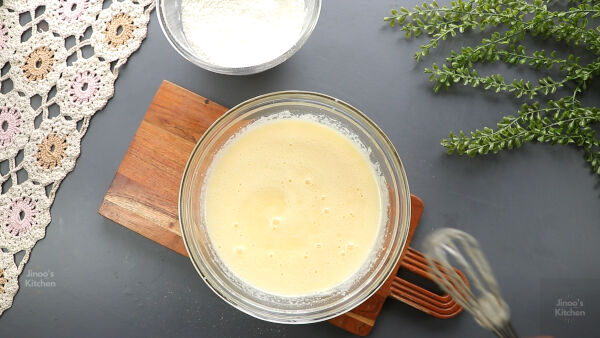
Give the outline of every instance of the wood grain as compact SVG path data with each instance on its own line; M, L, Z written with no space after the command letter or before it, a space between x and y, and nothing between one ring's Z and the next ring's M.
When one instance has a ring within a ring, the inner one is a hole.
M195 144L206 129L228 109L203 97L164 80L161 85L136 133L130 146L123 159L99 209L100 214L150 239L183 255L187 255L180 233L177 204L179 187L183 170L189 155Z
M205 130L220 116L226 112L226 108L203 97L163 80L123 159L99 209L100 214L154 241L183 255L188 256L182 240L178 220L178 196L181 177L188 158L194 146ZM420 273L424 276L428 276L415 249L407 249L382 287L369 299L351 311L338 317L331 319L330 323L361 336L367 335L372 329L386 299L392 297L439 318L451 318L462 310L446 295L438 296L396 276L399 267ZM424 209L423 203L417 196L411 196L411 208L412 214L406 249L409 245ZM408 251L411 257L405 257Z

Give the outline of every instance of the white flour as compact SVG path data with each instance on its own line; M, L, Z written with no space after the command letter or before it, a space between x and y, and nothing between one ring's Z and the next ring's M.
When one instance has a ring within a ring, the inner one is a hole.
M183 0L181 5L182 11L182 24L185 35L192 48L214 64L227 67L242 67L260 64L271 61L291 48L299 38L303 25L305 15L304 0Z

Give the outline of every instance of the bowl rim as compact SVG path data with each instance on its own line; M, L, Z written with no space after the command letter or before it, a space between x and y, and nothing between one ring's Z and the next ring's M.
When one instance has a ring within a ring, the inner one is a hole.
M284 324L303 324L319 322L331 319L349 311L360 305L374 294L383 286L398 263L407 247L406 244L409 230L411 215L411 206L410 191L404 166L396 149L391 141L379 126L360 110L342 100L322 93L298 90L288 90L267 93L246 100L229 109L209 126L196 143L189 156L183 171L178 198L178 219L182 237L188 256L197 272L208 287L224 301L238 310L251 316L266 321ZM391 151L391 155L396 164L398 172L394 172L402 182L397 182L405 187L406 193L403 200L397 203L407 211L399 217L396 228L401 230L402 222L406 224L404 231L397 231L395 236L400 236L397 253L392 253L395 257L389 257L393 262L385 272L384 277L370 282L378 284L358 298L346 309L317 317L286 319L266 317L262 312L254 312L228 298L219 290L212 285L203 269L195 260L191 252L188 242L193 240L186 233L182 220L183 206L183 194L185 182L191 169L192 161L209 133L219 125L222 121L241 108L255 101L262 102L272 96L288 96L315 97L331 101L342 106L354 112L367 123L377 131L378 135Z
M163 11L163 4L169 0L157 0L157 16L162 31L169 43L183 58L199 67L215 73L227 75L247 75L256 74L267 70L273 68L287 60L302 48L314 30L319 19L322 5L322 0L315 0L315 16L307 30L300 37L287 51L274 59L260 64L250 66L238 67L223 67L206 61L182 48L172 34L167 24Z

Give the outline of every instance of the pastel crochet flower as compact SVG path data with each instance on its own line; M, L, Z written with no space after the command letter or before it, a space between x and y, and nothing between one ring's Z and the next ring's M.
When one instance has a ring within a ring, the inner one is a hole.
M102 9L102 1L86 0L56 0L48 2L48 13L47 20L50 26L55 27L61 27L61 29L57 29L56 32L64 37L81 34L94 22L97 15Z
M121 12L112 17L110 21L106 25L106 29L104 32L105 38L105 42L110 46L115 48L125 44L133 38L133 33L135 29L135 25L132 17L126 13Z
M87 70L79 72L75 75L68 91L71 101L75 103L82 104L86 104L93 100L97 95L99 90L100 84L100 77L96 74Z
M20 112L13 107L7 106L2 106L0 109L0 146L4 147L11 144L16 135L20 134L21 118Z
M93 33L91 38L91 42L97 56L104 58L109 62L118 59L127 57L138 48L147 29L148 16L144 14L144 5L139 3L135 3L131 0L125 0L121 2L113 1L109 8L103 9L93 27Z
M5 218L3 226L8 233L16 237L19 237L26 234L36 223L36 217L39 212L36 208L35 202L29 196L25 196L17 199L12 202L8 209L8 213Z
M62 180L74 167L76 158L78 157L80 149L80 139L81 135L77 129L75 121L71 120L66 120L62 115L55 118L43 121L38 129L31 134L30 140L25 147L23 165L27 172L30 179L44 185Z
M73 65L67 68L59 80L57 84L58 93L56 99L65 115L77 120L91 115L103 108L108 100L114 94L114 84L115 76L110 70L110 66L108 62L102 61L95 57L87 59L77 60Z
M59 3L58 12L62 19L69 22L77 20L81 15L85 13L89 6L89 1L85 0L59 0L58 3Z
M55 62L54 55L54 51L50 47L46 46L41 46L33 50L30 54L25 57L25 62L21 67L26 78L32 81L37 81L42 80L53 70L53 66Z
M49 224L50 220L49 208L50 202L45 193L44 186L34 184L30 180L18 185L14 185L4 194L0 196L0 244L9 251L15 252L32 247L37 241L45 236L45 228Z
M49 91L59 78L66 65L67 52L64 47L64 40L49 32L37 32L24 43L19 46L10 61L11 65L8 76L12 79L14 90L22 92L28 97L38 94L43 94Z
M48 135L43 139L41 143L37 144L38 150L35 157L39 165L40 166L46 169L53 169L61 164L62 160L66 157L66 150L68 147L66 140L67 139L66 135L58 135L53 133Z

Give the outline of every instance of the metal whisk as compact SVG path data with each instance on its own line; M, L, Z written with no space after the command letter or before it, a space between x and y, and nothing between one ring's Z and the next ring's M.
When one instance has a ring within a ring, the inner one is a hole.
M503 300L496 280L491 269L476 240L471 235L456 229L444 228L436 231L427 237L425 244L425 255L432 274L437 284L465 309L470 312L478 323L483 327L492 331L501 338L519 338L510 321L510 313L508 305ZM449 262L450 258L456 268L460 269L466 275L469 285L463 280Z

